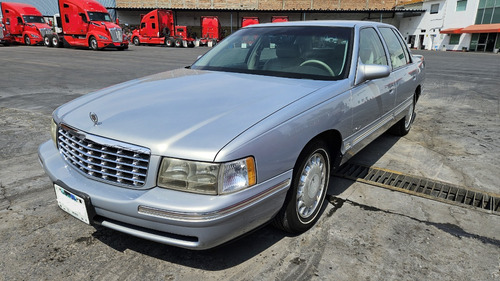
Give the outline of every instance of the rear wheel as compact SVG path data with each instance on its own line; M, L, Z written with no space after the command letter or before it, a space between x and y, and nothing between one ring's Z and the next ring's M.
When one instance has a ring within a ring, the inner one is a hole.
M140 45L140 41L138 37L134 37L133 39L133 43L135 46L139 46Z
M392 134L398 136L404 136L408 134L414 121L416 115L415 111L416 99L416 94L415 96L414 94L413 99L411 104L407 110L405 117L403 118L390 128L389 131Z
M59 47L61 46L61 42L59 40L58 36L52 36L51 40L52 42L52 46L55 47Z
M293 170L292 184L288 193L283 207L276 216L273 221L273 225L288 232L295 233L301 233L311 228L319 218L320 211L321 211L328 186L330 174L330 154L328 148L324 142L320 140L316 140L307 145L300 155L296 164Z
M28 35L25 35L24 38L25 45L31 45L31 43L30 39Z
M48 35L44 37L44 45L48 47L52 47L52 43L51 39L49 35Z
M91 36L89 40L89 45L91 49L95 51L96 50L98 50L98 44L96 38L93 36Z
M165 41L165 45L168 47L173 47L174 45L174 40L171 38L166 38Z
M178 39L176 39L175 42L175 47L182 47L182 40Z

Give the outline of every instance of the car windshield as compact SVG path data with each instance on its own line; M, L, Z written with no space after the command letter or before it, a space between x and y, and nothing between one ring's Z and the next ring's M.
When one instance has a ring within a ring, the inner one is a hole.
M92 21L100 21L111 22L111 18L109 14L108 13L96 12L88 12L89 20Z
M41 16L23 16L24 22L27 23L45 23L44 18Z
M193 64L190 68L197 69L246 73L294 78L328 80L336 80L347 77L353 30L352 28L342 27L292 26L267 27L253 27L240 30L227 38Z

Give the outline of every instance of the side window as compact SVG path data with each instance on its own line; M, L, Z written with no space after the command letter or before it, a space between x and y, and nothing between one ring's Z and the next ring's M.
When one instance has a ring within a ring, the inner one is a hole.
M156 24L154 23L152 23L152 29L156 29Z
M405 48L401 45L400 41L396 35L391 28L380 28L381 33L383 38L386 43L389 50L390 58L393 69L400 67L407 64L409 62L407 56L408 56L405 52Z
M369 64L388 65L386 55L381 40L374 28L366 28L360 30L359 58L360 61L364 64Z
M141 27L141 29L146 27L146 23L144 22L142 22L141 25L140 29Z

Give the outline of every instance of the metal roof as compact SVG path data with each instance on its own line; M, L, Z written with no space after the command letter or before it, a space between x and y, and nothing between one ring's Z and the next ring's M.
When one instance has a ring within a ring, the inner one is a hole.
M58 0L10 0L4 1L0 0L0 2L10 2L23 3L28 4L34 6L45 16L51 16L59 12L58 7ZM99 2L108 9L112 17L113 15L114 17L114 11L109 10L112 9L116 6L116 0L95 0Z

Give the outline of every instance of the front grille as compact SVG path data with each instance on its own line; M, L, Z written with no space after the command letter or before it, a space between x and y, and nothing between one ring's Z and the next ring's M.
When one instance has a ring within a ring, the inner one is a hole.
M120 28L110 28L109 31L111 35L113 43L114 42L122 42L123 40L123 36L122 29Z
M51 33L51 29L47 28L41 28L40 31L42 38Z
M60 152L68 163L89 177L131 187L140 187L145 184L150 157L150 153L145 153L143 148L139 149L134 149L131 145L112 141L108 142L113 145L104 144L105 139L101 142L92 140L75 131L61 127L59 127L58 134L58 146Z

